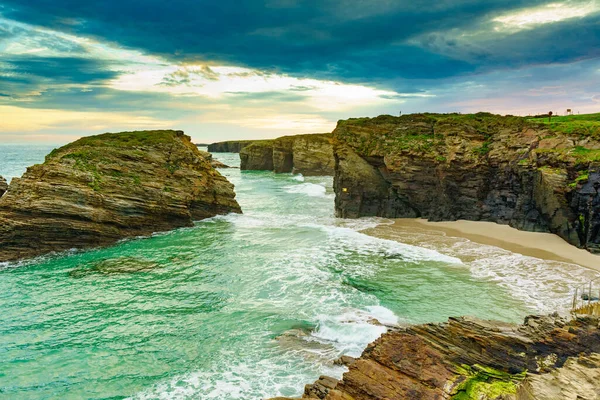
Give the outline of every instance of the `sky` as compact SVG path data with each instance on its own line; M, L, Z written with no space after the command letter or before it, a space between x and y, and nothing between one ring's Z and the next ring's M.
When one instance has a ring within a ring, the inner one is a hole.
M487 112L522 115L564 111L569 108L581 113L600 112L600 1L448 0L170 0L0 0L0 143L66 143L83 136L105 132L148 129L182 129L198 143L240 139L270 138L288 134L330 132L341 118L417 112Z

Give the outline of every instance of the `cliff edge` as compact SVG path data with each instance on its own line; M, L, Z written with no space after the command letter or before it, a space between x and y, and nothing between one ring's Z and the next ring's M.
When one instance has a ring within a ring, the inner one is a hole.
M113 133L85 137L51 152L42 164L29 167L23 177L13 179L5 195L0 198L0 262L32 257L54 251L109 245L123 238L150 234L154 232L192 225L193 221L241 210L236 200L233 185L217 172L183 132L166 130Z
M510 225L522 230L555 233L573 245L596 252L600 245L600 195L600 122L549 123L518 117L479 113L466 115L454 114L416 114L399 117L386 116L340 120L334 133L336 211L338 216L348 218L375 216L393 218L420 217L435 221L442 221L463 219L489 221Z

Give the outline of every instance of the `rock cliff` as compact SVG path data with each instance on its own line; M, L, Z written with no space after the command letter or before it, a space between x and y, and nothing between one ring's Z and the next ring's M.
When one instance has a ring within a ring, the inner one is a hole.
M556 316L544 317L531 316L526 318L524 324L519 326L470 318L452 318L447 323L419 325L386 333L367 347L360 358L350 364L341 381L322 376L315 384L306 386L304 398L334 400L443 399L472 400L557 400L600 399L600 331L597 319L580 319L568 322Z
M246 141L229 141L213 143L208 145L208 151L213 152L239 153L243 148L253 143L250 139Z
M145 131L135 132L111 133L83 138L50 153L43 164L29 167L23 177L13 179L7 192L0 200L0 261L10 261L73 248L84 248L109 245L123 238L192 225L193 221L231 212L241 212L232 185L212 167L209 162L182 131Z
M272 140L256 141L240 150L241 170L271 170L280 173L290 172L299 173L308 176L314 176L333 175L335 163L333 153L332 138L330 134L310 134L304 135L287 136Z
M0 197L7 191L8 187L7 181L1 176L0 177Z
M491 221L509 225L523 230L555 233L576 246L596 251L600 243L600 197L597 192L600 187L600 128L559 130L554 126L530 121L524 118L480 113L470 115L448 114L416 114L399 117L385 116L340 121L334 133L336 212L341 217L379 216L392 218L421 217L435 221L465 219Z

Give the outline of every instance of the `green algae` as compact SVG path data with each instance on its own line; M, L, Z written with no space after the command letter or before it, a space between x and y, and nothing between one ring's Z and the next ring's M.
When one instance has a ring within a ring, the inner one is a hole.
M463 365L459 369L459 373L467 378L458 386L451 398L452 400L467 400L494 399L504 394L516 394L518 383L523 380L526 376L525 372L518 374L510 374L493 368L476 365L471 366Z

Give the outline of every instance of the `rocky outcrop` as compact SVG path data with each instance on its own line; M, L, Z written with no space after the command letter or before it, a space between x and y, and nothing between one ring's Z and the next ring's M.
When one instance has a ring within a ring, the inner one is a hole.
M600 142L591 135L567 135L522 118L481 113L472 115L445 114L418 114L399 117L385 116L340 121L334 133L336 212L341 217L381 216L393 218L420 217L435 221L464 219L490 221L509 225L523 230L555 233L574 245L594 251L600 244L600 195Z
M245 141L228 141L213 143L208 145L208 152L213 152L221 153L219 152L232 153L238 153L245 147L255 142L251 140L247 140Z
M306 176L325 176L334 174L335 161L333 155L332 138L330 134L311 134L305 135L287 136L272 140L255 141L240 151L241 170L271 170L280 173L300 173Z
M435 399L518 400L600 399L600 384L597 379L600 369L600 331L597 319L580 319L569 322L557 316L544 317L530 316L519 326L470 318L452 318L447 323L419 325L386 333L367 347L360 358L351 364L340 382L322 376L315 384L307 385L303 398L334 400Z
M0 198L8 189L8 185L6 180L1 176L0 177Z
M211 153L199 150L200 154L208 161L209 161L212 167L215 168L223 168L221 169L231 168L233 168L215 159Z
M0 200L0 261L10 261L73 248L85 248L108 245L120 239L192 225L193 221L231 212L241 212L232 185L212 167L210 163L182 131L145 131L106 134L84 138L51 152L43 164L30 167L22 177L13 179L7 192Z

